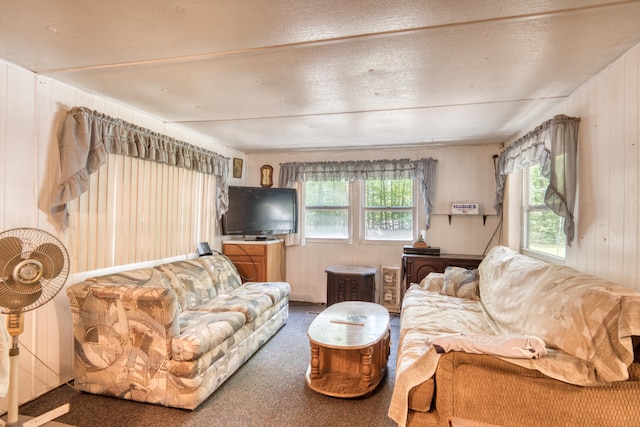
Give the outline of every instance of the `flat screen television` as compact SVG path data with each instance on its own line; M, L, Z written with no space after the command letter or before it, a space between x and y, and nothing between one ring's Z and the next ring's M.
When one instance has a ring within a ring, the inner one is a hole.
M255 236L259 240L266 240L268 235L289 234L297 232L297 195L295 189L285 188L274 188L229 186L229 203L228 210L221 219L221 226L223 235L232 235Z

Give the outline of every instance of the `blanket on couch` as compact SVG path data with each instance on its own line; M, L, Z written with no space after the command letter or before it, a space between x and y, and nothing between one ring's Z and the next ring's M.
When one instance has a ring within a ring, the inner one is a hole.
M442 275L425 279L422 284L411 285L403 300L395 385L388 415L401 426L405 424L408 410L407 404L410 390L433 377L440 355L431 343L433 338L442 334L461 333L492 334L498 336L514 336L533 335L543 340L547 347L547 355L538 359L500 358L511 363L530 369L534 369L552 378L571 384L583 386L598 386L628 379L628 367L633 361L632 336L640 336L640 293L574 270L568 267L553 265L527 257L502 246L495 246L487 255L479 267L479 300L443 295L430 287L429 280L442 279Z

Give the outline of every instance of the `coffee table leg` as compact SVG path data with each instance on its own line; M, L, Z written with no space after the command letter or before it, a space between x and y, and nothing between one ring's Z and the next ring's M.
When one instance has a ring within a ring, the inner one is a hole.
M321 377L319 368L320 364L319 356L320 350L319 346L313 345L312 343L311 348L311 379L317 379Z
M371 377L372 369L371 365L372 361L373 347L368 347L360 349L361 361L361 381L364 386L369 386L371 383Z

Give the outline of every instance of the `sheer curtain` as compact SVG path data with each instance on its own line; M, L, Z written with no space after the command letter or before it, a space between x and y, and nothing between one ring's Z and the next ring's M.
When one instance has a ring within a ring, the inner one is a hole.
M503 150L499 157L496 173L496 195L494 207L501 218L504 198L504 187L507 175L514 172L539 163L542 175L549 179L549 185L546 191L544 200L546 205L555 213L564 218L564 231L569 247L573 241L575 230L574 211L577 183L577 149L578 133L580 118L558 115L542 124Z
M65 119L58 132L61 172L61 177L52 201L51 214L63 228L68 228L68 218L67 203L83 194L89 188L89 175L97 171L107 160L107 153L124 155L214 175L216 179L216 213L219 220L228 207L228 189L229 159L218 154L189 144L83 107L75 107L67 112Z
M280 164L279 187L297 187L300 193L300 187L297 183L309 181L346 181L392 179L400 179L409 178L417 180L423 200L426 217L426 226L428 230L430 223L430 214L433 208L433 200L436 182L436 170L437 160L430 158L424 158L419 160L410 160L406 159L392 160L357 161L307 162L294 162ZM299 244L304 243L300 235L287 238L287 244ZM300 209L300 214L305 210Z

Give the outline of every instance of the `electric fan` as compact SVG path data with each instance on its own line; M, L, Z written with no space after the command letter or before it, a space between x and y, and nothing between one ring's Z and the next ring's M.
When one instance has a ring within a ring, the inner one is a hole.
M15 228L0 233L0 313L7 315L7 329L12 339L9 356L8 412L6 426L38 426L69 411L69 404L64 405L38 417L29 420L23 423L19 420L18 405L19 336L24 330L23 314L27 311L33 310L50 301L64 286L69 272L69 259L67 251L59 240L48 232L31 228Z

